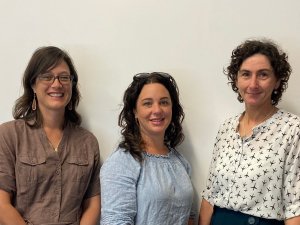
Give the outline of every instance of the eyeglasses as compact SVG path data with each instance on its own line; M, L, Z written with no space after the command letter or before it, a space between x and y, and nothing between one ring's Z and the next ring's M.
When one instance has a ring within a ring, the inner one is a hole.
M148 78L151 76L160 76L164 78L168 78L167 79L173 80L172 76L170 74L162 72L154 72L150 73L139 73L135 75L134 74L133 80L136 80Z
M43 73L45 74L40 74L38 77L38 79L44 83L49 84L53 84L56 78L59 82L64 85L70 84L74 77L72 75L66 74L61 74L57 76L51 73Z

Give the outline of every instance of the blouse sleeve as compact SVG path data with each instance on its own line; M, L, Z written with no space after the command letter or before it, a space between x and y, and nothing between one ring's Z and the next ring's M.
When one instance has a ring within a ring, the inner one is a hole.
M129 152L124 152L123 150L119 149L112 154L106 161L103 165L100 172L101 194L101 225L134 225L134 219L137 211L136 194L136 189L140 171L141 166L139 162L132 157Z
M285 217L287 219L300 215L300 191L299 193L300 187L300 124L299 122L297 128L290 137L288 146L290 146L290 149L286 149L287 157L285 162L284 175L283 194Z
M90 182L88 186L87 190L85 194L85 199L95 196L100 194L100 180L99 176L101 164L100 161L100 156L99 145L97 139L92 134L92 139L90 147L90 150L93 154L93 168Z
M9 128L8 128L4 124L0 125L0 189L10 193L15 193L16 191L15 170L15 163L16 159L15 155L15 151L13 148L13 141L10 136L11 132Z
M209 169L208 179L207 177L206 185L202 193L202 198L203 198L208 201L211 205L214 205L213 194L216 190L217 187L214 186L214 181L216 176L215 171L216 163L218 156L218 151L217 151L220 140L220 135L222 131L222 126L221 126L216 137L213 150L213 153Z
M191 178L192 172L192 168L188 160L181 154L176 150L174 148L175 155L176 153L178 157L182 163L185 168L186 171L189 177ZM194 199L193 201L190 213L189 219L195 220L196 218L196 205ZM194 186L193 189L194 191Z

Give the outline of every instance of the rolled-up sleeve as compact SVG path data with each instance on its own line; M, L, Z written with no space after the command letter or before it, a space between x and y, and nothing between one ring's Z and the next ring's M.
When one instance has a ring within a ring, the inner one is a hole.
M99 145L97 140L93 135L93 140L91 143L91 150L94 154L93 155L93 167L91 179L87 190L85 194L85 199L95 196L100 194L100 180L99 176L101 164L100 161L100 156Z
M223 127L221 126L215 139L215 143L214 145L212 157L209 169L209 174L207 179L205 188L202 193L202 198L206 200L212 205L214 205L214 196L212 195L218 191L218 187L217 187L214 185L216 176L216 171L215 171L217 159L218 159L218 150L219 146L217 145L221 144L217 141L221 138L220 137Z
M0 126L0 189L10 193L15 193L16 189L15 168L15 162L16 158L14 153L15 151L11 145L13 141L12 139L11 141L7 131L7 127L3 124L1 125Z
M139 177L141 167L140 163L131 156L129 152L125 152L121 149L118 149L107 159L101 168L100 174L101 192L101 225L134 225L134 222L137 210L136 195L137 184Z
M284 206L285 216L285 220L300 215L300 191L299 193L300 187L300 134L299 123L297 128L293 135L291 135L290 143L287 145L292 147L287 151L288 153L286 160L286 164L284 168L284 182L282 192Z

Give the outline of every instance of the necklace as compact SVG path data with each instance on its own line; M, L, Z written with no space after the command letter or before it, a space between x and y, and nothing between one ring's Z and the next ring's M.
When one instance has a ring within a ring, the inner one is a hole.
M269 118L274 114L277 109L278 108L274 107L270 110L270 112L266 114L263 118L264 119L262 119L255 123L254 124L253 126L249 127L249 121L247 126L246 122L245 115L244 113L244 118L243 116L241 123L239 124L243 126L240 126L240 133L241 137L246 137L251 131L252 133L252 128L268 119Z
M44 129L45 135L47 139L49 144L56 153L63 137L63 129L57 128L44 127Z
M49 143L55 152L57 152L58 151L58 146L59 148L60 140L59 142L57 146L57 147L53 147L55 146L50 142L52 141L48 140Z
M48 141L54 151L57 152L58 150L58 148L62 139L63 136L61 136L59 141L56 147L54 146L52 142L51 142L49 138L48 137Z

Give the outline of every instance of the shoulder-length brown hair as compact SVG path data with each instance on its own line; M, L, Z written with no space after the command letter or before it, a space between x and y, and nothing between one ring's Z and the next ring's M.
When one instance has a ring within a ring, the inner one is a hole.
M132 82L126 90L123 97L123 108L119 116L118 124L122 128L121 133L124 139L120 142L119 147L129 151L132 156L136 159L141 162L143 159L142 154L145 143L143 141L141 136L139 127L136 121L134 111L136 108L136 103L142 89L146 84L153 83L159 83L163 85L168 91L170 95L172 103L172 119L170 124L166 130L164 140L166 144L173 148L180 144L184 139L184 135L182 131L182 122L184 118L184 112L179 100L179 91L176 83L174 79L171 75L165 73L157 72L151 73L141 73L134 76Z
M16 101L13 110L13 117L16 119L23 119L30 125L34 127L41 127L43 122L42 116L40 112L38 106L36 110L32 110L32 104L34 97L34 93L32 87L35 83L38 75L45 72L54 67L63 61L66 62L70 70L71 75L73 76L72 87L72 95L70 100L69 105L71 104L71 110L65 109L65 124L72 123L76 125L81 125L81 117L76 110L77 105L78 106L80 98L80 93L77 85L78 81L78 75L75 68L71 58L66 51L64 51L57 47L53 46L45 46L37 49L33 54L30 60L24 73L22 82L24 91L23 95L18 99Z

